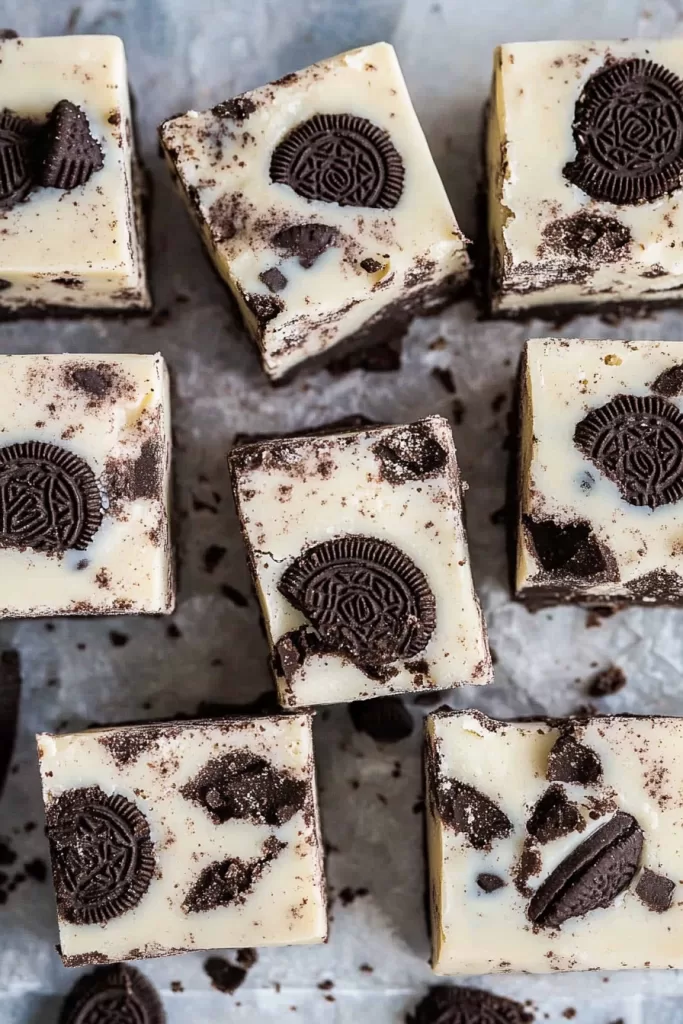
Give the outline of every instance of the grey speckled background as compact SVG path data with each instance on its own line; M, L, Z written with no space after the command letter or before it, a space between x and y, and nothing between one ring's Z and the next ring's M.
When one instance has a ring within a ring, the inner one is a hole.
M583 701L586 678L613 659L625 669L629 686L603 703L610 710L683 712L683 611L628 611L587 630L585 613L570 609L533 616L506 600L503 531L490 518L503 502L505 425L514 366L524 336L544 333L543 325L480 324L467 302L412 328L399 372L332 377L325 371L275 391L267 385L206 261L156 150L155 124L173 112L204 107L346 48L383 38L396 44L416 105L462 226L473 231L478 129L494 44L511 39L683 34L683 4L675 0L476 0L223 0L88 0L73 8L63 0L3 0L1 21L25 34L120 33L127 45L132 83L138 97L143 155L154 177L153 278L158 308L169 315L160 326L98 322L0 325L0 352L154 351L160 348L174 369L178 534L182 565L176 640L168 637L166 619L61 621L49 632L44 622L0 623L0 647L19 646L26 666L19 741L10 780L0 806L0 836L9 836L22 862L47 853L41 827L26 833L25 823L42 821L32 735L36 730L195 711L200 701L244 701L269 688L264 646L229 493L225 454L236 431L294 429L354 411L396 422L436 411L453 416L461 466L471 488L467 498L473 563L498 658L495 685L486 691L452 693L453 706L474 704L494 714L570 711ZM346 886L370 890L347 907L334 902L330 944L320 948L265 951L235 998L212 991L198 954L143 965L162 991L170 1022L277 1021L398 1023L430 982L422 904L421 817L413 808L420 794L418 716L412 738L384 749L354 731L345 707L318 715L319 770L326 837L337 848L327 863L333 894ZM55 1024L60 997L76 977L58 962L52 894L47 884L25 882L0 909L0 1024ZM671 974L494 979L491 988L534 1001L541 1019L559 1023L567 1006L577 1008L576 1024L668 1024L683 1019L683 977ZM683 316L670 314L613 328L583 318L565 327L564 336L683 338ZM227 554L212 574L205 572L202 555L209 544L223 545ZM450 368L458 393L449 395L432 370ZM126 634L125 647L111 644L111 630ZM330 993L316 987L326 978L335 981ZM183 993L171 993L171 981L182 981Z

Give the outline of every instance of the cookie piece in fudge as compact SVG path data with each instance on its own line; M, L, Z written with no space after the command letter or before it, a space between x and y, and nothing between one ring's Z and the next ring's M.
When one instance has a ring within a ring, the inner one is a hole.
M683 361L679 342L636 342L535 339L527 343L521 366L521 430L518 475L516 597L533 606L569 601L595 605L683 604L683 551L680 540L683 527Z
M438 309L468 280L470 266L465 239L459 229L406 88L393 47L382 43L341 54L201 113L193 111L171 118L160 127L161 141L175 177L198 224L214 265L236 298L247 327L258 346L265 372L276 380L310 358L322 355L343 341L384 341L403 331L413 315Z
M433 955L433 969L439 974L676 968L682 966L683 907L677 897L679 852L683 836L681 821L683 722L677 718L621 716L568 720L497 722L476 711L442 712L429 716L426 729L427 801Z
M143 181L134 146L125 54L120 38L104 36L69 36L50 38L3 38L0 42L0 204L3 225L0 235L0 316L95 313L140 313L150 308L144 250Z
M236 502L254 581L267 625L280 703L287 706L354 701L397 692L491 682L492 668L481 610L473 586L463 518L461 486L451 428L444 418L434 415L411 425L369 428L263 442L235 448L229 458Z
M175 589L170 530L171 427L168 373L162 356L140 355L0 356L0 618L76 614L168 613L173 610Z
M313 760L311 714L208 720L167 724L112 727L63 736L39 735L38 744L63 960L69 966L153 957L195 949L322 942L327 934L326 899Z
M505 44L496 50L487 131L486 160L491 305L494 313L512 315L543 309L552 314L628 304L638 307L677 303L683 296L683 259L679 242L683 226L683 43L679 40L624 40L609 42L541 42Z

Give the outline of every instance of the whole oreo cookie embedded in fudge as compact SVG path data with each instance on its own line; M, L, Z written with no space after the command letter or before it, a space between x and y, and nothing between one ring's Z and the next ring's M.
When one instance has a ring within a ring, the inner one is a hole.
M681 809L683 786L683 721L674 718L622 716L569 720L545 719L499 723L476 711L440 711L428 717L426 746L428 839L431 886L433 966L437 974L659 968L682 966L683 908L676 898L678 851L683 840Z
M619 606L625 604L683 604L683 398L679 379L682 362L678 342L567 341L542 339L528 342L522 362L517 517L516 596L532 607L566 601L598 606Z
M160 126L161 141L173 173L206 240L214 265L236 298L247 327L258 346L264 370L275 381L311 358L324 356L338 343L369 345L399 338L414 315L439 309L468 281L470 267L465 238L459 229L416 116L393 49L381 43L334 57L204 112L175 116Z
M135 153L123 42L114 37L72 36L50 38L3 38L0 65L0 205L4 227L0 239L0 317L147 312L150 306L144 248L143 177Z
M405 691L488 683L493 675L481 611L473 587L463 520L461 486L450 425L437 415L411 425L353 429L265 441L234 448L229 458L234 492L255 584L266 620L280 703L292 707L363 699Z
M174 608L174 569L170 535L170 502L171 448L169 383L165 364L161 356L0 356L0 618L69 614L166 613Z
M327 931L325 886L315 785L310 714L100 728L66 736L40 735L38 745L60 934L60 952L67 967L159 956L190 950L324 941Z
M496 49L486 145L490 298L493 313L512 316L531 311L561 313L610 307L619 309L679 303L683 297L683 270L678 255L678 240L683 230L683 44L677 40L622 40L611 42L548 42L508 44Z

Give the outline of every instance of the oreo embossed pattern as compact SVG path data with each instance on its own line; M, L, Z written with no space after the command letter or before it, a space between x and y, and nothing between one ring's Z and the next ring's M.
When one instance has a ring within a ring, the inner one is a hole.
M650 60L636 58L613 62L590 77L577 103L573 130L577 148L577 158L564 168L566 177L593 198L617 204L651 201L680 187L683 170L683 81L670 70Z
M347 114L320 114L298 126L279 144L273 154L270 171L273 180L287 185L306 199L369 208L393 208L399 200L403 189L404 165L388 134L366 119Z

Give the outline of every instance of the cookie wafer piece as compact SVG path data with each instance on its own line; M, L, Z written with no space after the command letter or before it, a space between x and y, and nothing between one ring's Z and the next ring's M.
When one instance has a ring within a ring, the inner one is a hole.
M101 169L103 165L103 155L100 146L92 136L88 118L82 109L70 101L63 99L52 109L46 130L45 152L40 182L47 187L53 187L69 190L85 184L94 172Z

